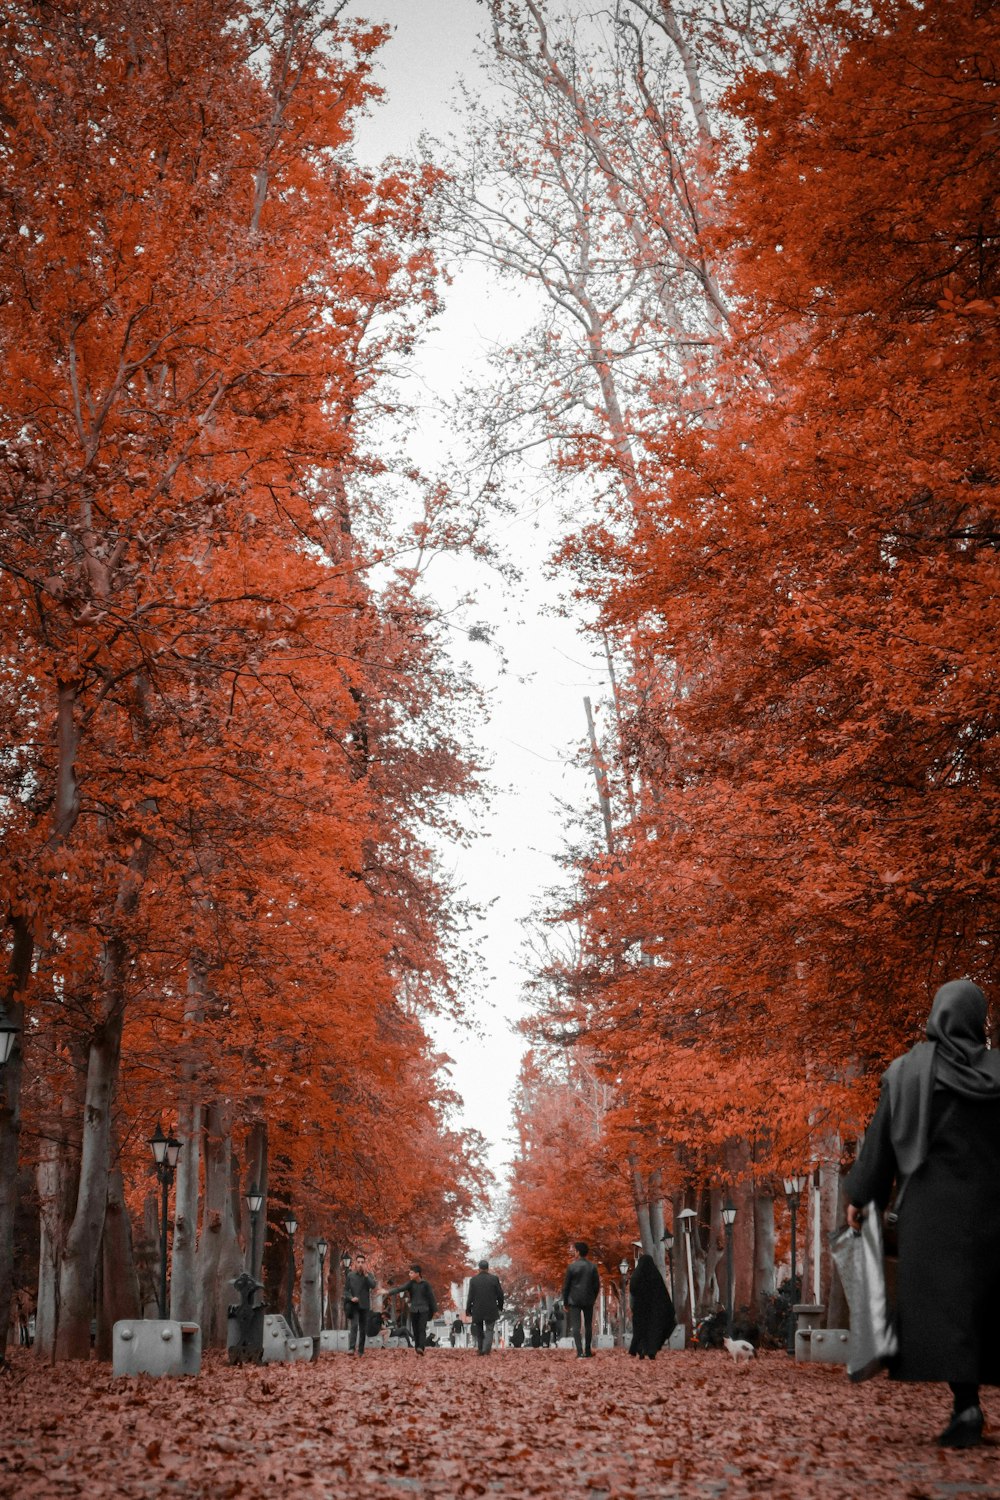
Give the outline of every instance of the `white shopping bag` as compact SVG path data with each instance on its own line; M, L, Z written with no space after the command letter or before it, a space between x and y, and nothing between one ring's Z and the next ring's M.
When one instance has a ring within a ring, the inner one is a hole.
M847 1371L851 1381L862 1381L876 1374L898 1350L898 1339L887 1302L881 1214L877 1206L871 1202L865 1209L862 1229L857 1231L845 1226L831 1236L831 1249L844 1289L850 1311Z

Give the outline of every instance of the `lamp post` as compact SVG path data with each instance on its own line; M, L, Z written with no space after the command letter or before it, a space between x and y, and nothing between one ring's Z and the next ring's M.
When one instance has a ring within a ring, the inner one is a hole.
M250 1188L245 1196L250 1216L250 1258L249 1271L250 1275L256 1277L256 1262L257 1258L256 1243L257 1222L264 1203L264 1196L259 1190L258 1186L255 1182Z
M5 1010L0 1010L0 1070L4 1067L12 1055L21 1027Z
M671 1302L676 1303L674 1280L674 1274L672 1252L674 1242L674 1238L673 1234L668 1232L662 1236L662 1240L665 1250L668 1268Z
M325 1272L325 1262L329 1247L326 1239L322 1237L315 1242L319 1259L320 1271L319 1277L320 1285L320 1333L325 1329L325 1307L326 1295Z
M692 1248L693 1228L697 1215L694 1209L684 1209L676 1216L681 1225L685 1250L685 1260L687 1276L687 1311L691 1335L693 1339L695 1324L695 1286L693 1266L693 1252Z
M295 1266L294 1247L294 1238L298 1225L297 1221L293 1213L289 1210L283 1222L289 1240L288 1261L288 1275L286 1309L286 1320L290 1328L294 1331L292 1322Z
M808 1179L803 1175L795 1175L782 1181L791 1218L791 1241L790 1246L791 1262L790 1299L787 1344L787 1352L794 1357L795 1347L795 1314L794 1309L796 1290L796 1244L797 1212L800 1198Z
M732 1338L733 1332L733 1226L737 1210L728 1198L721 1212L726 1237L727 1299L726 1303L727 1319L727 1337Z
M167 1229L169 1188L173 1180L182 1144L172 1136L164 1136L159 1120L149 1142L155 1165L157 1179L161 1186L161 1226L159 1312L162 1321L167 1318Z
M626 1330L626 1281L629 1270L628 1261L623 1258L619 1264L620 1282L621 1341L621 1347L625 1348Z

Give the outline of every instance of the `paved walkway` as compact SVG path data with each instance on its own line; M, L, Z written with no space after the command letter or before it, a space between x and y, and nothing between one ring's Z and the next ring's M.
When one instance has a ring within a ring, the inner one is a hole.
M311 1500L550 1496L565 1500L739 1500L743 1497L944 1500L958 1495L1000 1500L1000 1441L968 1453L943 1453L927 1441L947 1417L944 1388L893 1386L883 1379L854 1388L839 1369L796 1366L777 1352L737 1368L723 1352L667 1354L651 1365L606 1352L586 1363L563 1351L500 1351L482 1360L471 1351L441 1349L420 1358L410 1351L371 1351L361 1360L333 1354L319 1364L233 1369L213 1354L196 1381L113 1380L106 1365L41 1370L29 1354L18 1355L12 1376L0 1378L0 1497L43 1500L194 1496L212 1500ZM1000 1429L1000 1391L986 1392L986 1419Z

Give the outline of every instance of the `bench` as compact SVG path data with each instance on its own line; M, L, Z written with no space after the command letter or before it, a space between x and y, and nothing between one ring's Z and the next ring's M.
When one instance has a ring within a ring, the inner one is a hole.
M172 1320L149 1319L145 1320L122 1320L115 1323L113 1329L113 1375L117 1377L142 1374L157 1376L197 1375L200 1371L202 1350L201 1329L197 1323Z

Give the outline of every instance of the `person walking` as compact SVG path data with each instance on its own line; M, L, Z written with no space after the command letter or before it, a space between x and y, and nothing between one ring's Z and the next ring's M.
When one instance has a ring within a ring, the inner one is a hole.
M630 1355L653 1360L676 1326L675 1311L661 1273L652 1257L644 1252L638 1258L630 1282L633 1335L629 1350Z
M371 1310L371 1294L376 1285L376 1278L367 1271L366 1256L358 1252L345 1278L344 1304L350 1320L349 1347L347 1352L361 1356L365 1350L369 1314Z
M408 1280L400 1286L388 1290L386 1295L395 1295L402 1294L407 1300L414 1345L417 1353L423 1356L427 1339L427 1326L437 1309L436 1299L430 1284L422 1277L421 1266L417 1263L410 1263Z
M478 1262L478 1273L470 1279L467 1298L466 1313L470 1316L473 1335L480 1355L488 1355L492 1350L495 1324L504 1306L504 1294L499 1278L489 1270L489 1260L483 1259Z
M573 1337L576 1348L577 1357L592 1357L592 1336L593 1310L599 1293L600 1283L597 1267L588 1259L589 1249L587 1242L581 1240L573 1243L575 1257L568 1267L565 1275L561 1299L566 1310L568 1333ZM581 1339L581 1319L585 1338Z
M515 1348L520 1348L524 1345L525 1339L525 1333L523 1321L519 1319L514 1323L511 1335L511 1345Z
M453 1348L457 1345L458 1339L464 1334L464 1325L461 1318L457 1316L452 1323L449 1335L450 1343Z
M983 992L968 980L945 983L935 995L926 1029L926 1038L894 1061L883 1076L880 1099L856 1162L845 1180L848 1225L859 1230L867 1204L886 1211L895 1181L898 1239L897 1312L898 1353L887 1362L891 1378L906 1381L944 1381L953 1395L952 1418L936 1440L944 1448L967 1448L982 1441L983 1415L978 1399L981 1384L1000 1385L1000 1054L989 1050L986 1034L987 1006Z

